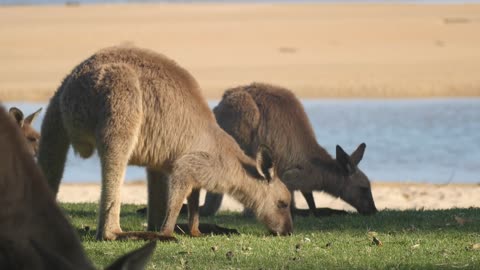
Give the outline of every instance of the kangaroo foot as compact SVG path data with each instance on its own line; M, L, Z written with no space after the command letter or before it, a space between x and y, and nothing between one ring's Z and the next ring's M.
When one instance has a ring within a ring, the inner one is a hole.
M178 241L175 237L162 235L158 233L152 232L140 232L136 231L138 232L127 232L117 233L116 236L117 236L115 240L121 240L119 241L130 240L145 240L152 241L171 242L178 242Z
M200 223L199 226L199 232L201 232L201 235L236 235L240 233L235 229L231 229L223 227L213 224ZM175 227L175 232L181 234L185 234L190 231L187 224L177 224ZM201 236L199 235L194 235L190 234L193 236Z

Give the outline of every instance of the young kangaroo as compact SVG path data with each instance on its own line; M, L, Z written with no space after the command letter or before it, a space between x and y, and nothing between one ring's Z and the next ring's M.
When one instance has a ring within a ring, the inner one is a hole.
M151 238L153 233L143 232L122 232L119 221L120 207L120 191L127 164L147 167L148 195L148 231L160 230L159 238L172 239L175 223L184 199L188 196L190 234L196 236L200 234L198 227L198 203L199 191L202 187L210 191L230 194L248 207L253 208L259 219L275 234L291 234L292 222L289 208L291 197L289 191L276 175L268 148L260 146L255 160L245 155L233 138L220 128L202 95L197 82L187 71L165 56L146 50L135 48L112 47L98 52L80 64L64 80L51 100L42 125L38 161L46 176L53 191L57 193L70 143L81 158L91 157L96 147L100 158L102 171L102 185L97 233L97 239ZM167 196L158 196L163 189Z
M38 151L38 147L40 136L40 134L33 128L32 124L33 122L41 112L42 108L39 109L25 118L23 112L19 109L15 107L11 107L9 110L9 114L13 117L20 128L25 138L27 139L29 152L34 156L36 156Z
M43 269L47 270L90 269L95 269L86 256L75 231L69 223L56 203L55 199L34 160L30 153L30 146L25 143L22 132L7 113L4 108L0 106L0 156L0 203L3 207L0 211L0 269ZM143 269L155 246L155 241L121 258L107 269Z
M336 161L317 143L313 130L301 103L291 91L280 87L258 83L254 83L250 85L234 88L226 91L220 103L214 109L214 114L220 126L238 142L247 155L252 155L254 149L260 144L265 144L269 145L276 160L277 170L281 179L291 191L300 190L305 197L311 211L316 209L312 191L324 191L349 203L361 214L371 214L377 212L372 195L369 178L357 167L363 156L366 145L362 143L349 157L340 146L336 146ZM222 194L207 193L205 205L201 210L201 215L212 215L219 209L222 199Z

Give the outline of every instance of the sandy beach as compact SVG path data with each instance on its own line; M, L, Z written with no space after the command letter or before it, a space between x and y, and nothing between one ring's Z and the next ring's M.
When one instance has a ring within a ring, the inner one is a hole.
M226 88L255 81L270 82L291 88L298 96L306 98L331 97L420 97L443 96L480 96L480 36L478 32L480 24L480 4L455 5L433 4L423 5L401 4L138 4L103 5L29 6L0 6L0 100L48 100L65 75L78 63L99 49L109 46L120 45L145 47L167 55L189 70L196 77L208 98L219 98Z
M414 209L418 210L423 209L444 209L457 208L480 207L480 201L478 196L480 193L480 185L468 184L457 184L441 185L406 183L374 183L372 187L372 191L376 205L379 210L386 209L395 209L399 210ZM100 188L99 184L62 184L58 196L59 202L97 202L100 195ZM144 182L126 183L122 191L122 203L146 204L147 194L146 184ZM323 193L319 192L315 194L315 199L318 207L326 207L351 211L356 211L351 207L340 199L337 199ZM239 211L243 209L242 205L230 197L226 196L220 210ZM295 196L297 204L300 208L307 208L307 205L300 193L296 192ZM201 205L205 195L201 194Z
M174 59L194 75L207 98L219 99L226 88L257 81L268 82L288 87L302 98L341 97L372 98L480 96L480 4L457 5L367 4L205 4L140 4L41 6L0 6L0 101L45 101L49 99L64 77L76 65L99 49L115 45L144 47L160 52ZM442 209L456 207L480 207L480 185L389 184L376 182L372 187L378 209ZM100 189L98 184L62 184L58 200L64 202L98 201ZM123 201L127 203L144 204L147 200L145 183L126 184L123 190ZM316 193L318 206L353 210L340 200ZM223 210L241 210L241 205L228 198L223 205ZM307 207L300 195L297 201L300 207Z

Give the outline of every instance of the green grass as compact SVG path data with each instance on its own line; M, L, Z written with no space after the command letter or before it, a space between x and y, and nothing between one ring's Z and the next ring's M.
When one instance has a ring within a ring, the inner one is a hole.
M453 209L440 211L383 211L373 216L366 217L354 214L321 218L295 218L295 235L288 237L270 237L263 225L252 219L243 218L240 213L220 213L217 217L200 219L203 221L238 229L242 235L234 236L208 236L197 238L177 235L180 243L159 243L147 269L480 269L480 250L472 249L472 244L480 243L480 209ZM70 217L81 238L88 256L99 267L105 266L123 253L143 245L142 241L109 242L95 242L96 212L97 204L63 204L62 206ZM135 214L138 205L123 205L121 225L124 231L144 229L145 217ZM455 220L455 216L469 220L462 225ZM372 243L374 235L384 244L380 246ZM234 256L228 259L226 255L230 250ZM178 222L186 222L185 217L181 217ZM212 247L218 248L213 252ZM84 230L87 225L90 229Z

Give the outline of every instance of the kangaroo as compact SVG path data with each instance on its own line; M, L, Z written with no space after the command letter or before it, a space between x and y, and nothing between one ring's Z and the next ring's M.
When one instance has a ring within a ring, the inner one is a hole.
M95 269L86 256L74 228L70 225L55 201L54 197L33 158L30 151L30 147L23 138L23 133L12 120L4 108L0 105L0 166L0 203L2 207L0 214L0 269L46 269L50 270L61 269ZM143 269L155 246L155 241L119 259L107 269Z
M19 109L15 107L11 107L9 110L9 114L13 117L20 128L25 138L27 139L29 152L34 156L36 156L38 151L38 147L40 135L32 126L33 121L35 120L42 110L42 107L35 112L24 118L24 113Z
M247 155L252 155L252 151L260 144L265 144L269 145L276 160L277 170L281 179L291 191L300 190L306 199L310 210L315 213L316 208L312 191L324 191L333 196L339 197L356 208L360 214L371 214L377 212L371 192L370 182L366 175L358 168L358 164L362 159L366 146L363 142L349 157L340 146L336 145L336 159L332 158L317 142L311 125L301 103L290 90L276 86L259 83L254 83L250 85L237 87L226 91L221 101L214 109L214 114L220 126L238 142ZM219 208L223 198L221 194L208 193L205 204L201 209L201 215L213 215Z
M69 144L82 158L88 158L97 150L101 162L102 184L96 239L108 240L157 237L162 240L174 240L173 231L183 200L188 196L189 214L189 233L193 236L199 236L198 205L200 187L215 192L228 193L245 205L253 209L258 217L273 234L287 235L293 231L292 220L289 208L291 197L287 188L277 177L270 151L267 146L259 146L255 159L246 156L234 139L219 127L205 100L197 83L190 73L171 60L162 55L148 50L136 48L112 47L97 52L76 67L63 81L51 100L42 125L38 161L46 176L53 192L57 193L63 171ZM120 207L120 191L127 164L147 167L148 196L147 232L122 232L119 221ZM158 196L163 191L166 196Z

